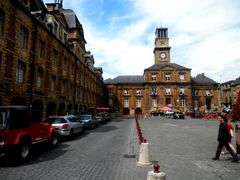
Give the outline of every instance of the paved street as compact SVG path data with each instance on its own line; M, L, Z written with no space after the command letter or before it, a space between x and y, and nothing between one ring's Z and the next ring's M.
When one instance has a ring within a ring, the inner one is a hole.
M58 148L52 150L36 146L34 154L30 161L22 165L13 165L9 160L4 157L0 157L0 180L19 179L40 179L97 180L146 180L147 172L151 170L151 166L141 167L136 165L139 153L139 147L135 123L133 117L119 117L96 129L88 131L83 135L78 136L71 140L65 140L60 144ZM151 161L160 163L161 167L161 171L165 172L169 180L189 179L190 180L223 180L240 180L240 163L232 163L229 154L221 156L221 161L212 161L211 158L215 152L217 144L216 138L217 134L218 122L214 121L207 121L187 118L183 120L167 119L160 117L140 118L140 125L142 129L143 135L149 143ZM128 155L136 155L135 159Z

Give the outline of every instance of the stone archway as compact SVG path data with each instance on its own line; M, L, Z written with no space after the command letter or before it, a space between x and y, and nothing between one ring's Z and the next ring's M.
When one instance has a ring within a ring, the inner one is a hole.
M123 115L129 115L130 113L130 109L128 108L124 108L123 111Z
M56 103L52 102L49 102L47 106L46 113L46 117L50 116L51 115L56 115Z
M67 113L69 114L73 114L72 109L73 105L72 107L72 104L68 104L67 109Z
M136 108L135 111L135 115L143 114L142 113L142 109L140 108Z
M60 103L58 110L58 115L65 115L66 114L65 105L64 103Z

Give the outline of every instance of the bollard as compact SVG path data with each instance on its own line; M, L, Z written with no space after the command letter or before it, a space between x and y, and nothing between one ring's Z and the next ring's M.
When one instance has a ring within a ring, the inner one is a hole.
M145 143L141 143L140 146L139 155L139 159L137 163L137 165L142 166L146 166L152 164L150 161L150 158L149 151L150 153L149 148L149 143L143 142Z
M166 174L163 172L159 172L160 166L160 164L159 166L156 162L153 166L154 171L153 169L153 171L149 171L147 175L147 180L166 180Z

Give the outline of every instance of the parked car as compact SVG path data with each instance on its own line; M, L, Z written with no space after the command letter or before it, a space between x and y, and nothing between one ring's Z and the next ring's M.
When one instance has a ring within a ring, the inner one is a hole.
M97 113L96 112L95 117L99 123L99 124L103 124L106 123L107 120L105 116L101 113Z
M76 120L83 123L84 124L84 128L89 129L94 129L94 128L99 126L99 123L95 116L91 114L82 114L84 115L80 115L76 117Z
M28 159L30 155L32 149L32 145L44 142L48 142L52 147L56 147L58 144L58 133L54 129L49 123L43 122L40 116L34 116L35 113L29 108L26 106L0 106L0 153L6 153L16 157L17 160L24 161Z
M160 112L158 111L151 111L151 116L159 116Z
M168 117L173 117L174 112L172 110L168 110L165 112L165 116Z
M185 119L185 116L183 112L174 112L173 117L175 119Z
M68 136L73 137L75 134L80 133L84 134L84 125L83 123L76 120L76 116L72 115L66 115L64 116L50 116L50 117L45 119L44 121L52 124L52 125L59 134L61 136Z
M103 111L105 112L101 112L101 113L104 119L105 117L106 121L111 121L111 115L107 112Z

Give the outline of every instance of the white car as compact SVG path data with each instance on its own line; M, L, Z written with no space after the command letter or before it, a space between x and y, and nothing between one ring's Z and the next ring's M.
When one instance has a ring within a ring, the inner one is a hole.
M173 117L174 113L172 110L168 110L165 112L165 116L168 117Z
M84 133L84 124L82 122L76 121L76 116L72 115L66 115L64 116L51 116L45 119L44 122L47 122L52 124L52 125L59 134L61 136L71 136L71 137L75 134L80 133Z

